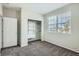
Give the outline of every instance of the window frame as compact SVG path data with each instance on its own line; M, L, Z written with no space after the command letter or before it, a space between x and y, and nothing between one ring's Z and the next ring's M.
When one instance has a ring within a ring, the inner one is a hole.
M68 32L65 31L66 33L70 33L71 32L71 14L68 14L68 15L63 16L62 14L61 15L56 15L57 16L53 15L48 17L48 32L58 32L59 29L61 27L62 28L64 27L63 25L65 25L66 21L69 21L70 28L69 29ZM56 20L56 23L53 24L51 24L52 22L51 21L53 20ZM55 28L56 30L53 30L54 28L52 28L53 27L53 25L56 25L56 28ZM55 16L56 17L56 19L51 19L51 17L54 17ZM59 23L59 16L61 20L61 22ZM59 27L59 24L62 25ZM66 13L63 13L63 14L66 14ZM66 20L66 18L69 18ZM63 32L60 32L60 33L63 33ZM63 17L63 19L61 17ZM63 21L63 19L65 20ZM52 30L50 30L52 28ZM65 18L65 17L67 17ZM50 26L50 25L52 25ZM70 12L69 12L70 13ZM62 16L61 15L62 15ZM50 20L51 20L51 21ZM50 22L51 22L51 23ZM51 27L52 26L52 27Z

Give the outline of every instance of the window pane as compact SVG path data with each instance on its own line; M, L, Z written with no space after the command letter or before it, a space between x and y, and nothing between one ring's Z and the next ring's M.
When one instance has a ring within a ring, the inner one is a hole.
M49 25L49 28L56 29L56 25L52 24L54 25Z
M61 16L58 16L58 23L61 23L62 21L62 20Z
M57 18L56 16L52 16L48 18L48 20L49 24L56 24Z
M58 24L58 28L62 28L62 24Z
M56 26L57 20L57 16L52 16L48 18L48 30L51 31L56 31Z

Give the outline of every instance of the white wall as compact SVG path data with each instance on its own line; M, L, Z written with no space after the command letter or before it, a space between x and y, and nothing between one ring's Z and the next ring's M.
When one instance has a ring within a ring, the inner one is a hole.
M2 46L1 41L2 43L2 39L1 36L2 38L1 32L2 31L0 31L0 50ZM0 3L0 16L2 16L2 7ZM0 30L1 30L1 23L0 24ZM0 18L0 20L1 20L1 19Z
M79 4L72 4L67 6L66 6L62 8L56 10L49 13L44 16L44 31L43 29L44 33L43 36L43 40L51 43L65 48L72 50L76 52L79 52ZM61 13L67 11L67 10L71 10L71 34L69 34L65 33L67 34L59 33L48 32L47 27L48 29L47 25L48 26L46 17L50 16L51 15L55 15L59 13Z
M17 10L11 7L12 8L3 6L3 15L4 17L8 17L17 18Z
M26 9L22 8L21 11L21 46L24 47L22 46L27 46L28 44L27 34L28 32L27 33L28 27L27 28L28 25L28 19L30 19L42 21L43 19L43 17L39 14L32 12Z
M2 13L2 5L0 3L0 16L4 15Z
M2 42L2 21L0 16L0 50L2 46L2 43L1 45Z

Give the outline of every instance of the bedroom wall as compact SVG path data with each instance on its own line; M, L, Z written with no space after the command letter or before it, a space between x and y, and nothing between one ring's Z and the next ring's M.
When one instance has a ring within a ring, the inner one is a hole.
M43 25L44 29L43 32L44 30L43 35L43 41L46 41L59 46L66 48L79 53L79 4L71 4L66 6L65 6L56 10L46 14L45 16L44 14L44 27ZM55 32L57 33L52 32L48 32L48 26L47 17L51 15L61 14L62 13L67 11L70 10L71 12L71 33L70 34L64 33L66 34Z
M2 10L2 4L0 4L0 16L2 16L3 15Z
M2 47L2 35L1 32L3 32L1 31L1 24L0 24L0 56L1 56L1 47ZM2 16L4 14L2 13L2 5L0 4L0 16ZM1 19L0 19L1 20ZM1 23L1 22L0 22Z

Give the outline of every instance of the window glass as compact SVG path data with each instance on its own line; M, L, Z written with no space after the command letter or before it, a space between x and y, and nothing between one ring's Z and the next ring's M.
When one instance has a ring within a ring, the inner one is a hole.
M48 17L48 31L50 32L54 31L63 33L67 33L70 32L71 27L70 23L71 19L71 15L70 11L63 13L59 15L53 16Z

